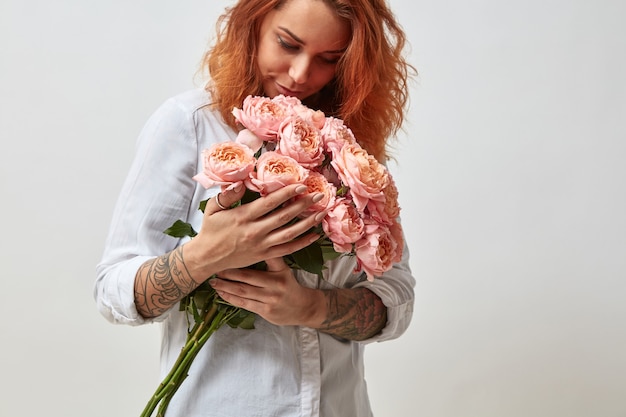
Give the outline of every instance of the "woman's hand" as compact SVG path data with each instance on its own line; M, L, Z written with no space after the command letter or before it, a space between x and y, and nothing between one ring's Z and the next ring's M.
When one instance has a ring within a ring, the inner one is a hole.
M217 274L218 278L210 279L210 284L224 300L235 306L240 307L257 314L269 322L278 325L295 325L311 327L340 338L351 340L365 340L379 333L387 322L387 310L381 299L367 288L339 288L325 291L303 287L296 280L291 270L281 257L267 260L268 271L261 271L242 269L226 270Z
M297 251L307 246L320 236L314 233L303 234L322 220L324 213L289 223L307 208L323 197L320 192L296 199L292 198L306 192L307 187L303 185L290 185L259 199L232 209L222 209L213 198L207 203L200 232L195 238L172 251L147 261L138 269L134 285L135 303L138 313L146 318L159 316L192 291L205 280L219 271L245 267L264 260L283 256ZM229 207L242 198L245 191L244 186L221 193L219 201L225 207Z
M322 291L301 286L296 280L291 270L281 257L267 260L267 271L263 271L248 269L230 269L217 273L218 277L208 281L223 299L235 306L243 308L259 315L269 322L278 325L300 325L312 327L316 327L322 322L325 315L325 299Z
M203 223L197 236L184 246L184 258L191 275L198 284L208 277L219 271L245 267L267 259L278 258L297 251L307 246L319 237L316 233L304 233L320 222L325 213L300 219L296 222L291 223L298 215L324 196L319 192L296 199L292 198L307 192L307 186L293 184L251 202L231 209L223 210L212 197L205 208ZM245 191L244 187L220 193L219 201L222 205L228 207L241 199Z

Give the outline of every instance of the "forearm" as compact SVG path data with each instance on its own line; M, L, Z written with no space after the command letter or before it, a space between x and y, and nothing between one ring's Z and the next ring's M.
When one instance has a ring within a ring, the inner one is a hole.
M353 289L336 289L323 292L325 305L325 317L317 328L322 332L350 340L365 340L379 333L386 324L387 320L387 310L381 299L369 289L363 288Z
M161 315L193 290L199 285L192 277L184 259L182 246L168 253L145 262L138 270L135 278L134 287L135 304L139 314L145 318L151 318Z

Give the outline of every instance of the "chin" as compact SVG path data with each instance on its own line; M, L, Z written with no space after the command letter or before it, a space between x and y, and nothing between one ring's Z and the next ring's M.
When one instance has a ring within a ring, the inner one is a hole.
M263 89L264 95L270 98L274 98L275 96L279 95L278 89L273 81L266 81L263 85Z

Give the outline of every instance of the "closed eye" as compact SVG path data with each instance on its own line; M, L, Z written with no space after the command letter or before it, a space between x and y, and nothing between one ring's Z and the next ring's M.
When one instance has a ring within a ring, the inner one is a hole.
M280 46L284 49L290 51L297 51L299 48L299 46L287 42L280 36L278 36L277 39Z
M329 57L320 56L320 58L324 63L329 64L337 64L341 56Z

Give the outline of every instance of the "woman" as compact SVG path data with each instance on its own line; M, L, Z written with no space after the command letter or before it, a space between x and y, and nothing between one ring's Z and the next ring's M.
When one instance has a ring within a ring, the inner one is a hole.
M313 274L288 268L281 258L308 245L319 237L309 232L324 216L310 216L294 223L290 221L322 197L318 194L304 195L306 186L291 185L237 208L228 209L243 196L243 187L218 194L219 189L206 190L192 180L201 165L201 151L213 143L234 139L238 128L231 113L249 95L296 96L309 106L343 119L352 129L362 146L381 161L387 160L386 139L401 127L407 96L407 77L412 68L401 56L405 38L384 0L240 0L221 17L217 40L202 63L210 78L205 89L190 91L166 101L148 121L139 138L136 157L117 203L103 257L97 268L95 296L100 312L112 322L134 325L158 321L163 323L161 366L163 375L171 368L187 336L187 319L177 308L178 301L214 274L211 284L225 301L258 314L254 331L222 327L203 348L168 408L168 416L371 416L364 375L363 354L364 344L396 338L407 329L412 315L414 279L408 265L408 249L390 271L370 282L355 270L355 260L347 256L328 263L323 281ZM191 223L200 233L192 240L177 241L162 232L179 218ZM266 260L268 271L252 271L243 267ZM201 201L211 197L203 214L197 209Z

